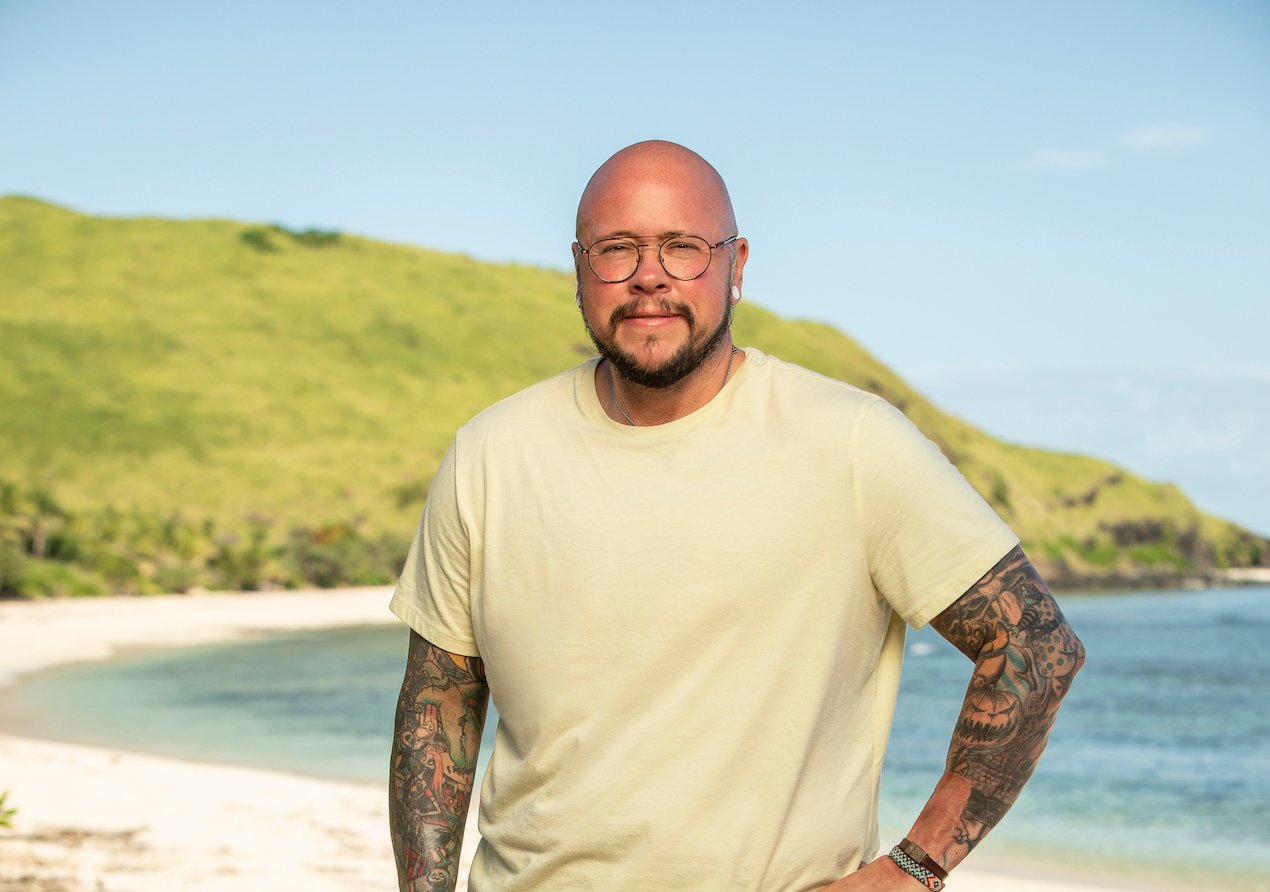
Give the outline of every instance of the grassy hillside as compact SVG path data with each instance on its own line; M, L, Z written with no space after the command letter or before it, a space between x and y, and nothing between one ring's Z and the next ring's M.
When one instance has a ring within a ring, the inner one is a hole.
M0 395L0 513L8 557L0 556L0 589L47 591L290 583L300 578L280 566L282 543L373 542L381 577L413 526L430 475L458 425L493 401L592 354L574 307L572 278L560 272L515 265L490 265L459 256L343 235L216 220L117 219L86 216L26 197L0 198ZM1268 560L1266 542L1195 509L1175 487L1152 485L1104 462L1005 444L938 410L844 334L824 325L786 320L747 302L737 316L737 340L885 395L932 437L1023 537L1035 560L1059 578L1189 573ZM253 550L257 567L246 576L206 571ZM56 558L74 570L38 572L35 564Z

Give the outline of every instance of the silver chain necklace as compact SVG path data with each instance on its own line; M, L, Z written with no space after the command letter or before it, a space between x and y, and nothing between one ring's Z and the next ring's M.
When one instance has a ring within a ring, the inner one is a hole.
M627 413L618 400L616 389L616 379L612 371L612 367L610 364L610 374L613 387L613 392L612 397L615 407L630 426L641 426ZM720 388L720 392L727 383L738 349L735 345L732 345L729 361Z

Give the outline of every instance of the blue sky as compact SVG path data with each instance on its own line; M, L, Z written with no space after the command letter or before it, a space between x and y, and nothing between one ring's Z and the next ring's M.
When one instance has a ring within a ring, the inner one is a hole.
M218 216L338 229L501 260L567 268L575 200L591 171L618 147L646 137L672 138L702 152L727 178L751 255L745 286L748 297L789 316L826 320L845 330L947 409L1008 439L1104 456L1150 478L1178 482L1203 508L1270 532L1270 3L1227 0L1038 3L978 2L621 4L221 2L214 4L0 0L0 193L21 191L94 213Z

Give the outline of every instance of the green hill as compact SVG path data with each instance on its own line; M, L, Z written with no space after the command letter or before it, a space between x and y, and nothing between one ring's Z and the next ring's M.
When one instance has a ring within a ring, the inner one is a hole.
M0 591L28 593L375 581L390 577L417 516L429 477L458 425L491 402L593 353L575 312L570 274L518 265L493 265L454 255L345 235L222 221L92 217L22 196L0 198L0 558ZM736 319L737 340L887 396L932 437L1023 538L1030 555L1057 582L1163 579L1270 561L1270 543L1195 509L1176 487L1149 483L1105 462L1003 443L940 411L843 333L826 325L786 320L747 302Z

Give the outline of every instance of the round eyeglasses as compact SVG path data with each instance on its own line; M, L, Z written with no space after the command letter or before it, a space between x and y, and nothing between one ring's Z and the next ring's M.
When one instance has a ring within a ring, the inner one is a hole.
M713 250L734 242L740 235L734 235L713 245L699 236L680 235L668 238L657 246L659 260L666 273L676 279L685 281L697 278L704 274L710 266ZM639 243L629 238L606 238L596 242L588 249L579 245L579 250L587 256L590 268L597 277L607 283L620 283L632 277L639 266L642 249L653 245Z

